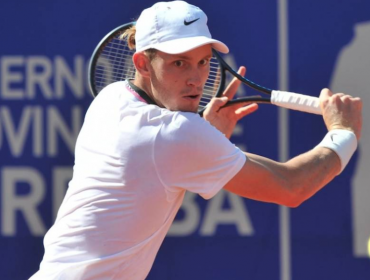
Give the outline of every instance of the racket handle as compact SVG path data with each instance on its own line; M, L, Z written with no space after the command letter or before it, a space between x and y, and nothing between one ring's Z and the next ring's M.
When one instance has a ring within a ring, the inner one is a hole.
M278 91L272 90L271 95L271 103L278 106L286 108L305 112L315 114L322 115L320 105L319 98L295 93L282 91Z

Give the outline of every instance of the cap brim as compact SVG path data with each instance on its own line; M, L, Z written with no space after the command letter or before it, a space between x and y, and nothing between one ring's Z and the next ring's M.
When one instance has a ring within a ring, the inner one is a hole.
M228 47L223 43L217 40L213 39L203 36L198 36L200 37L195 37L183 38L164 42L150 45L141 50L135 50L138 52L153 48L166 53L171 54L178 54L193 50L193 49L209 44L211 44L214 49L222 53L228 53L229 51Z

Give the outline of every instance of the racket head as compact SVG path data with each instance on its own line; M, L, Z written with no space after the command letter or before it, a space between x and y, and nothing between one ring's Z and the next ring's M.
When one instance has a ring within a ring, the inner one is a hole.
M135 24L135 22L130 22L116 28L110 32L99 42L92 55L88 68L88 83L93 97L96 97L103 88L111 83L128 79L133 79L135 75L135 68L132 61L132 57L135 51L134 49L130 50L127 43L127 40L119 38L124 32Z
M95 49L90 60L88 71L88 83L93 97L96 97L103 88L112 83L135 78L135 68L132 59L135 50L128 47L127 40L120 37L124 32L135 24L135 22L130 22L116 28L107 34L99 43ZM241 76L235 71L225 62L217 51L213 49L213 54L210 60L210 72L204 87L202 96L198 108L198 113L202 114L213 97L221 97L224 91L226 82L226 72L229 72L232 76L236 77L244 83L260 91L265 92L265 88L259 86L248 80ZM251 96L228 101L227 106L237 103L254 102L269 102L269 99L261 98L257 96Z

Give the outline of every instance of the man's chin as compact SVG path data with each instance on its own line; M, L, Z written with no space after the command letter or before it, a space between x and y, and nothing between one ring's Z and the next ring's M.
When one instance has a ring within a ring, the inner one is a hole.
M177 111L186 112L197 113L198 111L198 106L194 107L195 106L173 106L175 107L166 108L169 109L171 111Z

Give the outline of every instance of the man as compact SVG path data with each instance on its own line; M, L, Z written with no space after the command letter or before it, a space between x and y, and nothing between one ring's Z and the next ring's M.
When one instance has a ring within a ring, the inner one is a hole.
M182 202L186 191L196 192L208 200L223 188L239 195L253 199L295 207L310 197L341 172L356 148L361 129L361 100L342 94L333 94L327 89L323 90L320 97L324 120L330 132L318 147L285 163L279 163L256 155L243 153L228 140L237 121L257 109L256 105L221 108L235 93L239 82L233 81L223 97L213 100L202 118L196 113L201 93L209 72L209 62L213 48L223 52L229 51L226 45L211 38L207 25L207 17L200 9L181 1L168 2L161 2L143 11L134 29L127 33L128 40L137 47L133 59L137 72L134 80L115 83L104 89L93 102L86 115L85 121L77 141L74 174L54 225L45 236L45 254L39 271L30 279L144 279L148 274L161 244ZM241 68L239 72L243 75L246 68Z

